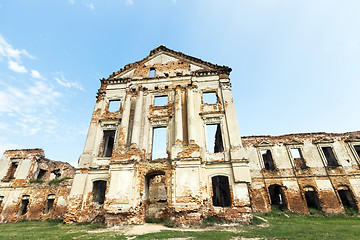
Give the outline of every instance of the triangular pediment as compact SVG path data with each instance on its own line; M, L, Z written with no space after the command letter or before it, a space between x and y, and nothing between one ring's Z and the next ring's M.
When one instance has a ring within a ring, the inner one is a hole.
M272 146L275 144L271 142L264 139L263 139L259 141L255 144L255 146L260 147Z
M302 142L296 139L291 139L287 141L284 143L287 145L298 145L302 144Z
M153 69L155 72L155 77L169 77L176 76L191 75L198 72L214 72L225 73L229 74L231 70L230 68L225 66L221 66L207 62L167 48L162 45L149 52L151 53L145 58L139 61L134 63L128 64L118 71L109 76L114 79L135 78L143 78L150 77L150 73Z
M314 140L313 141L314 144L320 144L333 143L334 141L335 140L325 137L320 137L322 138L317 138Z

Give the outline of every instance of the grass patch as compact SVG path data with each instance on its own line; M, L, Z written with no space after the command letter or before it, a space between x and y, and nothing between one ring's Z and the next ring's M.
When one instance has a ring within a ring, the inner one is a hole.
M277 211L271 213L253 214L261 218L254 217L254 224L246 224L228 227L223 226L218 230L189 232L191 231L162 231L158 233L152 233L136 236L136 239L158 239L181 238L208 239L206 240L219 239L250 238L273 239L281 240L286 239L313 240L326 239L360 239L360 220L359 216L314 214L302 215L296 213ZM101 229L105 227L104 222L75 224L71 225L63 224L61 219L56 220L36 221L26 221L14 223L0 224L0 239L52 239L50 240L62 239L127 239L122 233L115 231L92 231L96 229ZM209 217L203 220L207 223L218 223L218 219ZM268 228L260 224L265 222L259 218L267 219ZM153 223L158 222L153 220L147 220ZM162 224L168 224L163 220ZM228 229L233 231L224 231Z
M54 179L49 181L48 184L51 185L57 185L64 181L68 179L73 179L70 177L62 177L64 178Z
M34 179L29 181L31 183L41 183L39 184L44 183L44 180L38 179Z

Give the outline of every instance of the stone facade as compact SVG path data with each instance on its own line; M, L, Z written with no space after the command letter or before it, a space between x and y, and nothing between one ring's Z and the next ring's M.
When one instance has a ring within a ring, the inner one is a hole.
M142 60L128 65L101 81L84 149L76 170L68 164L48 160L41 149L7 150L0 161L0 223L28 219L63 218L66 223L104 221L109 225L143 223L148 219L167 219L180 223L197 223L211 215L235 222L251 222L252 211L261 212L271 211L274 206L305 214L313 208L329 213L343 213L350 209L357 211L360 206L360 131L341 134L318 133L277 136L258 136L240 137L229 77L231 69L225 66L220 66L159 46ZM61 183L53 185L54 179Z
M114 73L107 79L102 79L89 129L84 151L80 158L70 196L70 202L65 219L66 222L81 222L102 219L110 225L126 223L144 223L146 218L165 218L181 223L200 222L205 217L214 215L236 222L248 222L252 219L248 186L250 182L250 173L247 160L241 155L242 147L232 95L229 77L231 68L215 65L160 46L150 52L149 56L138 62L127 65L119 71ZM206 142L207 135L213 135L213 142ZM119 104L113 111L111 104ZM213 132L205 131L212 126ZM156 135L162 131L164 135ZM212 98L208 103L207 97Z
M40 149L23 149L21 150L6 150L0 161L0 218L0 222L12 222L24 219L59 219L63 218L65 212L68 204L68 196L70 192L73 177L76 169L67 163L49 160L45 158L44 151Z

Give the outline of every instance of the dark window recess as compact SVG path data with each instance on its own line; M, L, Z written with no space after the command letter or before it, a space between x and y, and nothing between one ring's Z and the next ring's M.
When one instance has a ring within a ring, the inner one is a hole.
M336 167L340 165L338 163L337 161L333 151L331 147L321 147L322 150L324 154L328 164L328 166L332 166Z
M266 170L270 171L274 171L275 170L275 166L272 156L271 151L268 149L264 149L260 151L264 164Z
M156 128L153 128L153 133L152 152L152 159L166 158L168 157L167 150L167 128L165 127L160 127Z
M294 161L295 167L295 168L299 169L303 169L307 168L305 160L303 157L302 152L300 148L291 148L290 151Z
M44 211L45 215L46 214L50 213L53 209L54 206L55 196L54 194L50 194L49 196L48 194L48 197Z
M204 92L203 95L203 103L206 104L216 104L217 102L217 97L215 92Z
M360 145L354 145L354 148L359 158L360 158Z
M103 157L111 157L112 155L114 143L115 135L115 130L105 130L104 132L104 136L103 143L104 141Z
M305 191L305 198L307 205L309 209L313 208L314 209L321 210L321 205L320 207L319 199L317 195L316 191L312 190L313 191Z
M154 105L155 106L164 106L168 104L168 96L166 95L162 96L155 96Z
M94 181L93 183L93 187L94 201L100 203L98 204L103 204L105 200L105 195L107 182L102 180L98 180L100 181Z
M11 180L14 179L16 170L18 166L18 162L12 162L8 171L7 178L7 179Z
M0 206L1 208L4 198L4 196L0 196Z
M121 101L119 100L110 100L109 103L108 111L111 112L115 112L119 110L120 108Z
M223 152L224 150L222 138L222 136L220 124L207 124L206 127L207 138L208 152L213 153Z
M167 193L165 183L165 175L154 175L148 179L148 183L149 199L150 204L158 202L158 203L167 201Z
M224 176L216 176L212 177L212 184L213 198L212 196L213 204L214 206L227 207L231 206L231 197L228 177Z
M43 178L47 172L47 170L41 169L40 168L39 173L37 177L37 179L43 179Z
M350 208L355 209L353 210L358 210L357 206L352 193L350 190L346 189L347 190L343 189L345 190L338 190L339 195L342 203L345 209L346 210Z
M270 185L268 188L269 193L271 202L272 207L273 206L286 206L285 196L283 192L282 187L279 185Z
M150 68L150 77L155 77L155 68Z
M57 179L61 177L61 175L60 170L58 169L56 169L50 172L53 174L54 174L56 180Z
M24 215L26 214L28 210L27 207L28 209L29 200L30 196L28 195L24 195L22 198L22 199L19 211L20 215Z

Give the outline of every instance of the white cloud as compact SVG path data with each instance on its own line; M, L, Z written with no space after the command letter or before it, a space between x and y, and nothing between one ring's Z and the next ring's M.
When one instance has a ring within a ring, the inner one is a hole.
M8 140L4 137L0 137L0 156L2 156L2 155L5 151L6 150L15 149L19 149L23 148L19 145L8 142Z
M8 64L9 69L18 73L26 73L28 72L26 68L18 63L12 60L10 60L9 59Z
M79 83L75 82L71 82L66 79L63 74L64 73L56 73L59 75L56 77L54 77L54 80L60 85L67 88L73 88L78 89L83 91L84 90L82 86Z
M132 0L126 0L126 4L129 5L133 5L134 1Z
M36 79L46 79L36 70L31 70L31 77L35 78Z
M91 3L86 5L91 11L94 11L95 9L94 5L92 4L94 3Z
M172 0L173 4L176 4L177 0Z
M72 4L75 4L75 0L70 0L68 1Z

